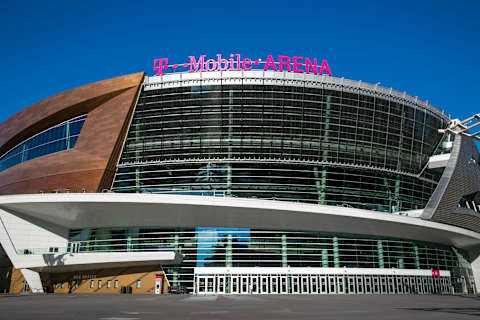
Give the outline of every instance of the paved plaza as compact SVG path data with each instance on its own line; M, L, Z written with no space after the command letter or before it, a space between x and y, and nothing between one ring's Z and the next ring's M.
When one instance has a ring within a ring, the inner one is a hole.
M347 319L351 320L372 319L436 319L474 319L480 317L480 297L425 295L272 295L253 296L235 295L211 296L175 295L156 296L147 295L22 295L18 296L0 296L0 319L23 319L68 320L87 319L110 320L167 319L285 319Z

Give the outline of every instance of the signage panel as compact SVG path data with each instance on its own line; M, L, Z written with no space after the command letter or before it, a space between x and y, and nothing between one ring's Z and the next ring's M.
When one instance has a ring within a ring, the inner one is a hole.
M292 57L279 55L276 60L272 55L268 55L265 60L259 59L242 58L240 54L230 54L227 58L222 56L221 54L217 54L215 58L209 58L205 55L201 55L197 57L193 56L188 56L188 62L177 64L169 64L169 58L164 58L154 59L154 63L153 70L156 71L156 76L161 76L165 74L178 71L183 72L225 71L238 71L242 70L246 71L254 69L260 70L283 71L299 73L312 73L318 75L326 74L331 76L332 74L329 66L327 60L320 60L313 58L294 56Z

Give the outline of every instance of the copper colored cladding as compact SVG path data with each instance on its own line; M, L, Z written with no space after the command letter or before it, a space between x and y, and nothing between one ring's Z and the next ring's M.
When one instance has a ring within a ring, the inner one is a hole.
M0 125L0 155L4 153L22 141L54 125L76 116L89 113L74 148L70 150L52 154L31 160L12 167L0 173L0 194L13 194L47 192L70 189L71 192L81 192L84 187L87 192L97 192L110 187L117 162L139 90L144 76L143 72L106 80L90 84L61 93L37 103L19 112Z

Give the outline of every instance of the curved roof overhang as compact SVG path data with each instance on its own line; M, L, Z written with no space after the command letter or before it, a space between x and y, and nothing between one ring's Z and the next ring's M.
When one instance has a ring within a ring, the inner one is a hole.
M216 227L308 231L355 234L388 237L430 242L452 246L469 251L469 255L476 255L480 248L480 234L466 229L440 223L409 217L351 208L277 201L239 198L148 194L83 193L77 194L41 194L0 196L0 208L27 220L41 220L50 224L70 229L85 228L147 226L173 228Z

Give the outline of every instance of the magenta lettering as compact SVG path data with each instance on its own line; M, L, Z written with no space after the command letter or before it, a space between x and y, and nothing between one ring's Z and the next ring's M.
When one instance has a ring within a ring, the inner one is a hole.
M287 67L287 71L289 72L291 71L290 66L290 58L286 56L280 56L278 57L279 63L278 61L279 67L279 71L283 71L283 66L285 66Z
M211 59L207 60L207 61L205 65L206 65L206 70L209 71L215 71L217 68L217 63L214 59Z
M217 58L218 68L219 71L224 71L228 69L229 65L229 61L225 60L227 59L222 59L222 55L221 54L217 54ZM222 67L222 62L224 65L223 69Z
M322 64L320 70L320 74L323 74L323 71L326 71L327 72L329 76L331 76L331 72L327 62L326 60L322 60Z
M303 57L293 57L293 72L302 73L305 71L297 68L303 66L303 64L298 62L299 61L303 60Z
M240 54L236 54L237 60L236 62L237 68L233 70L241 70L240 67ZM233 65L232 67L231 71L233 69Z
M273 55L268 55L267 58L267 60L264 67L264 71L265 71L269 68L267 67L272 67L274 71L277 71L277 66L276 68L275 62L272 56Z
M245 58L242 63L242 68L243 70L247 70L247 71L252 69L252 63L251 59L247 58Z
M207 55L201 55L198 60L198 63L196 60L194 56L189 56L190 62L190 68L189 72L204 71L204 60L206 56ZM199 69L200 67L200 71Z
M156 76L163 76L167 70L168 73L177 72L182 72L229 71L248 71L254 69L261 69L263 63L263 70L266 71L270 70L277 71L301 73L312 73L316 75L321 75L325 73L331 76L332 74L329 66L327 60L323 60L319 69L317 58L300 57L296 56L291 57L287 56L279 55L277 62L272 55L268 55L265 60L261 59L242 58L240 54L230 54L228 59L223 58L221 54L216 54L215 58L207 59L207 55L199 55L198 58L194 56L188 56L189 62L177 63L169 65L169 58L154 59L154 65L153 69L156 73Z
M163 70L168 68L168 58L163 58L161 59L155 59L154 62L154 71L156 71L158 70L157 76L165 74L163 72Z
M317 60L315 57L313 60L313 65L311 62L309 58L305 58L306 73L310 73L310 67L315 75L316 74L318 73L318 69Z

